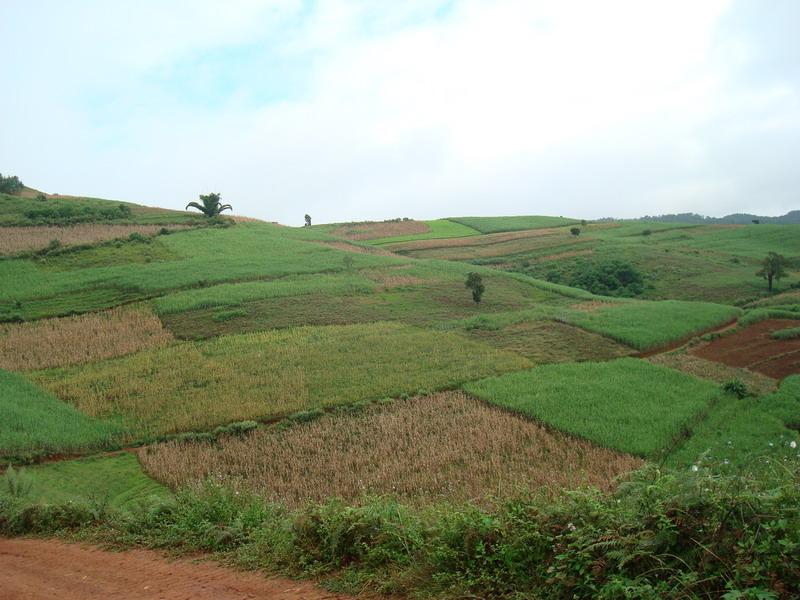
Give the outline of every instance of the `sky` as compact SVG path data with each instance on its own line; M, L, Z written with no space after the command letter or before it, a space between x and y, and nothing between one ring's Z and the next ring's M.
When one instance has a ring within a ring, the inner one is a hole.
M550 0L226 0L0 0L0 74L0 170L46 192L103 197L181 209L201 193L216 192L240 214L298 226L307 212L315 223L408 217L426 219L452 216L538 214L593 218L688 212L717 216L737 212L778 215L800 206L800 0Z

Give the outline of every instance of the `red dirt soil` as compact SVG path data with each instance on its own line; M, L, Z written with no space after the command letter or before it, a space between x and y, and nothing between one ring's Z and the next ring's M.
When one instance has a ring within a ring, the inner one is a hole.
M121 552L111 552L80 545L51 540L15 539L0 539L0 599L5 600L129 600L346 600L343 596L324 591L309 582L299 582L286 579L266 579L256 573L231 570L209 562L196 563L185 560L168 561L156 553L140 550Z
M729 335L692 349L690 353L705 359L722 363L730 366L747 368L777 379L782 379L787 376L800 373L800 339L778 340L770 338L770 334L775 331L798 326L798 321L773 319L760 322Z

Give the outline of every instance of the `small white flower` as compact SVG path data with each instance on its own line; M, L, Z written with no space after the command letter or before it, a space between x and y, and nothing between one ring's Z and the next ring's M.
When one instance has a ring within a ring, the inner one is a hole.
M698 472L699 471L699 467L696 465L692 465L691 469L693 473L694 472Z
M772 447L775 445L771 442L770 441L768 445L771 447Z
M573 532L577 529L575 525L571 522L567 524L567 529L568 529Z
M797 442L795 441L791 441L789 445L793 449L797 448Z

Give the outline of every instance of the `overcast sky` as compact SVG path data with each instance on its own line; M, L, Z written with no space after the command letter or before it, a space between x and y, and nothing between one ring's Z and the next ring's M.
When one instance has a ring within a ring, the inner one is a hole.
M0 74L0 173L19 175L26 184L49 192L88 195L180 208L203 192L219 191L238 213L299 225L305 212L319 222L399 217L431 218L462 215L545 214L590 218L679 212L780 214L800 207L800 0L583 1L485 0L225 0L72 0L0 0Z

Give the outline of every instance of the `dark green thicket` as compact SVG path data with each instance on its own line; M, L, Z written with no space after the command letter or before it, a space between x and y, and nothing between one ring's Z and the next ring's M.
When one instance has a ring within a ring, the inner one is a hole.
M553 282L583 289L599 295L623 297L634 297L644 292L644 275L633 265L625 261L612 259L598 262L586 260L580 260L558 267L553 267L546 275L547 280Z
M442 506L416 511L386 499L376 499L354 508L335 501L294 512L208 484L201 492L181 492L174 502L143 506L130 513L112 513L95 506L29 507L16 500L0 500L0 534L72 532L81 536L120 544L166 548L177 552L214 551L243 566L293 574L324 576L338 589L370 589L429 597L556 598L794 598L800 594L800 497L797 463L778 465L751 478L715 475L703 469L695 473L665 474L652 467L638 473L609 497L590 491L570 493L555 501L535 498L511 502L491 513L472 507Z

